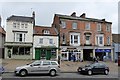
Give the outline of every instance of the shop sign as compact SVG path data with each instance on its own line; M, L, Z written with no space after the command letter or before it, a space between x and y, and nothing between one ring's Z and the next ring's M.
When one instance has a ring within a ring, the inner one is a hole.
M111 49L95 49L95 52L111 52Z

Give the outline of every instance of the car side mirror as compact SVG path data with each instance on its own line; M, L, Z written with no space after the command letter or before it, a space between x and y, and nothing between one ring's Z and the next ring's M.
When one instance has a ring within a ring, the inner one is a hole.
M34 67L32 66L34 65L30 64L31 67Z

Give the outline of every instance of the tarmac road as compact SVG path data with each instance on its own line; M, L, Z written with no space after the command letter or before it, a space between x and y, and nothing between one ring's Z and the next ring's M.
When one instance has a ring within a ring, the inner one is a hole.
M6 73L2 74L2 78L19 78L17 79L21 78L19 79L24 78L111 78L109 79L114 78L118 78L118 73L111 73L108 75L101 74L89 76L87 75L80 74L76 72L77 73L60 73L57 75L58 76L52 77L48 75L44 74L35 75L35 74L33 75L29 75L25 77L23 77L15 76L14 73Z

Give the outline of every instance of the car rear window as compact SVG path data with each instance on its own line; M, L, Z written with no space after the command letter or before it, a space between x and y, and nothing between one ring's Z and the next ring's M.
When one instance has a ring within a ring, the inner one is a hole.
M57 63L55 62L51 62L52 65L57 65Z

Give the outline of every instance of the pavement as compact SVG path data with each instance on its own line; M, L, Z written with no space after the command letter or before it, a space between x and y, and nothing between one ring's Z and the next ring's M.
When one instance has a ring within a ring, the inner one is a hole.
M13 59L15 60L11 59L3 59L2 62L3 67L5 68L5 72L14 72L14 71L17 66L21 66L32 62L35 60L17 60ZM77 68L80 66L83 66L92 62L88 61L79 62L65 61L61 61L60 68L61 68L61 72L77 72ZM117 63L112 62L108 61L106 62L105 62L109 67L110 68L110 72L118 72L118 67Z

